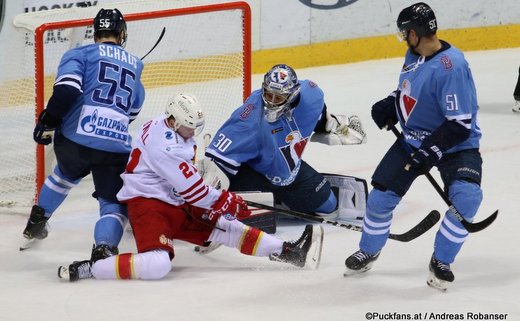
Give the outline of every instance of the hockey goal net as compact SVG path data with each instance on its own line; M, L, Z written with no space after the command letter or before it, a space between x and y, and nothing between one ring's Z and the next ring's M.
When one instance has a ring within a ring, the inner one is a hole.
M146 96L142 112L130 126L130 131L134 137L142 123L163 113L167 99L180 91L192 93L198 98L205 111L206 117L205 132L212 134L244 100L250 92L251 21L249 5L244 2L232 2L213 4L202 1L147 0L106 4L104 8L118 8L126 18L128 31L126 50L142 58L156 43L163 29L165 33L160 43L143 61L145 66L142 77L146 92ZM31 137L36 117L45 106L51 94L56 73L61 57L68 49L93 42L92 20L101 6L96 7L61 9L19 15L13 21L18 33L12 47L13 59L0 78L0 119L2 162L0 169L0 213L7 208L24 207L32 205L46 176L53 168L52 145L45 147L35 144ZM203 148L199 148L199 157ZM202 140L197 144L202 147Z

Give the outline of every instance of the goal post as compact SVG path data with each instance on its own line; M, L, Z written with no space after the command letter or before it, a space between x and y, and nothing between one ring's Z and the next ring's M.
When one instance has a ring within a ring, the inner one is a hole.
M139 57L145 55L153 46L164 28L164 37L154 50L145 58L142 79L145 89L145 101L139 117L130 125L130 132L134 138L142 123L163 113L168 98L179 92L189 92L197 97L206 115L206 126L200 140L205 133L212 134L247 97L251 90L251 12L248 4L242 1L213 4L202 1L146 0L105 4L105 8L118 8L123 14L127 23L128 37L126 50ZM44 108L52 92L53 83L61 57L66 51L77 46L93 43L92 20L101 7L60 9L19 15L13 21L23 41L23 54L18 65L11 66L19 75L15 76L0 78L0 87L10 92L23 92L19 97L0 101L0 117L20 118L13 131L22 137L25 153L21 155L4 155L12 164L13 172L0 172L0 180L7 180L10 184L0 184L0 206L30 206L37 198L37 193L53 166L49 166L52 161L52 148L33 143L31 135L36 117ZM14 142L0 141L1 150L16 150L16 146L6 146ZM19 165L24 168L22 174L16 169ZM198 150L199 157L204 151ZM197 146L203 146L202 140ZM19 140L14 144L22 144Z

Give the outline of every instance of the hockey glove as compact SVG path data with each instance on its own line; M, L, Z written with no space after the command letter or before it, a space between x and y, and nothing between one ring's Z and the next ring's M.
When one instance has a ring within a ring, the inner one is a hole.
M387 127L387 130L389 130L389 124L394 125L397 123L396 104L396 97L399 91L393 91L389 96L384 99L377 102L372 106L371 114L373 119L377 126L381 129Z
M438 164L441 159L443 155L442 151L435 145L424 140L419 149L415 153L411 155L409 162L410 168L421 173L427 173L434 166Z
M33 138L36 143L44 145L49 145L52 141L52 136L54 131L61 121L51 115L44 109L40 114L33 133Z
M230 220L237 219L241 220L250 216L251 212L248 208L247 203L240 196L235 194L235 193L223 190L219 198L214 205L212 210L210 213L210 217L217 218L223 215L226 219Z

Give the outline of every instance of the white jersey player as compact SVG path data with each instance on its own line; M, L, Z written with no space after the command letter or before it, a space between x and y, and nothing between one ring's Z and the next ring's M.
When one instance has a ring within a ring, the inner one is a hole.
M226 190L220 191L206 184L193 165L195 153L195 137L204 127L204 116L195 97L187 94L179 94L171 99L166 108L166 116L161 116L144 124L136 140L125 173L121 175L125 183L117 196L120 201L128 205L129 220L135 237L138 253L125 253L99 260L87 260L73 263L67 267L60 267L58 273L60 277L75 281L79 279L94 277L98 279L161 279L169 273L174 255L173 239L178 239L198 245L207 245L211 242L237 248L243 254L255 256L267 256L272 260L286 262L303 268L307 261L317 266L321 252L322 230L320 226L308 225L300 238L294 242L286 242L242 223L238 220L249 216L251 212L240 196ZM306 260L308 255L314 255L313 259Z

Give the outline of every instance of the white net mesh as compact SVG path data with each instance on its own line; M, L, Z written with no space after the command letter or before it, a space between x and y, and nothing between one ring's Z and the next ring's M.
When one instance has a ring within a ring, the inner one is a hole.
M235 108L242 103L245 89L249 88L250 75L244 75L249 59L244 52L245 30L243 3L236 8L223 10L221 6L202 6L193 12L184 12L180 15L162 15L147 19L155 11L198 5L205 5L204 1L157 1L152 0L110 4L107 8L118 8L126 17L128 29L127 50L140 57L147 53L156 42L163 28L167 28L162 41L144 60L145 66L142 77L146 92L143 109L137 120L130 125L130 131L134 136L142 123L163 113L167 98L181 91L192 93L198 98L206 113L205 133L213 134ZM52 10L16 16L14 23L18 28L18 34L13 39L13 52L22 53L14 58L11 64L4 72L0 86L0 131L3 166L0 166L0 206L27 206L32 204L35 193L35 144L32 139L35 113L35 79L34 30L43 23L63 21L83 20L90 25L100 7ZM45 31L44 36L44 79L43 84L45 105L50 97L57 67L64 52L73 47L93 43L93 28L81 26ZM47 171L53 169L47 156ZM198 148L200 158L202 148ZM53 154L50 149L46 154Z

